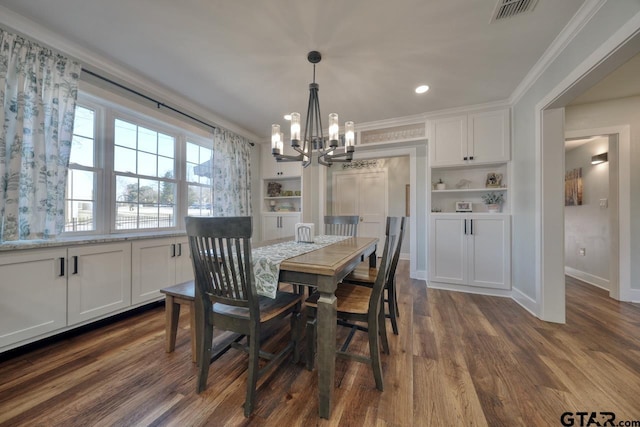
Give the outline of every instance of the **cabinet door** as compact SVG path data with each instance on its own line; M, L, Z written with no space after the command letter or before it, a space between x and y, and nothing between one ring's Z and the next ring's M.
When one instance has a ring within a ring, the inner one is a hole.
M175 261L176 265L175 272L175 284L186 282L194 279L193 267L189 249L188 238L184 238L179 238L175 240L176 248L176 252Z
M430 226L429 249L429 275L430 281L458 284L467 284L467 236L465 233L465 219L460 215L431 215Z
M295 224L300 223L300 215L286 215L281 217L280 237L293 237L295 233Z
M472 222L468 241L469 247L469 276L468 285L477 286L488 288L509 289L511 285L510 272L510 217L493 217L489 218L476 216L472 216L468 220Z
M280 216L276 215L263 215L262 220L262 232L263 240L271 240L276 239L280 237Z
M69 325L81 322L107 314L130 305L131 297L131 242L88 246L76 246L68 248L68 272L68 319Z
M508 161L510 157L510 142L509 109L473 114L469 115L468 122L468 136L469 156L473 157L472 162L477 163L503 161Z
M302 172L301 162L279 162L272 156L270 144L264 144L262 151L262 178L277 178L301 176ZM289 155L299 155L296 151L291 148L289 144L285 142L284 150L284 154Z
M462 165L466 163L465 158L468 156L467 151L467 140L468 136L467 127L467 115L438 119L431 121L430 130L429 151L431 166Z
M158 290L175 284L176 270L176 264L175 259L178 249L175 245L175 239L171 238L162 238L136 241L132 243L132 304L135 304L160 298L163 296Z
M51 249L34 251L22 251L18 254L3 253L0 257L0 316L0 349L5 347L55 330L66 326L67 280L63 267L66 255L66 249Z

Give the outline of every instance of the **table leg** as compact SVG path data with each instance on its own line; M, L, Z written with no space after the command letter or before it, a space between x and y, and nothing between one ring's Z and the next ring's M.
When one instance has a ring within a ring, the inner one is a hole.
M321 418L329 419L331 412L332 400L335 378L335 358L336 324L337 320L336 309L336 298L333 292L329 292L321 291L317 304L317 317L318 321L317 330L318 365L319 409L319 414Z
M369 268L376 268L377 266L377 257L375 249L369 256Z

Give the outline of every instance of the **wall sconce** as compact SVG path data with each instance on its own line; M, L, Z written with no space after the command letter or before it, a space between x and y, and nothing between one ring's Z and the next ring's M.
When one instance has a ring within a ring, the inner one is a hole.
M607 152L592 156L591 160L591 164L594 165L606 162L608 161L608 154Z

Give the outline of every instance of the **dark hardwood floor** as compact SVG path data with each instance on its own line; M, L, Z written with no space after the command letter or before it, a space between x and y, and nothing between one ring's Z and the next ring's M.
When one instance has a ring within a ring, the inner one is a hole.
M423 281L408 280L407 262L401 262L398 272L400 299L400 336L390 335L391 355L383 355L385 392L377 392L369 366L346 360L337 360L335 403L330 421L317 418L317 374L287 360L259 385L257 407L251 418L244 418L242 408L246 384L247 356L233 349L212 365L207 390L198 396L195 392L196 367L191 361L186 308L181 317L176 352L167 355L164 350L164 314L162 306L0 362L0 426L114 426L145 425L162 426L235 425L298 426L320 425L361 426L559 426L563 412L613 412L619 420L640 420L640 305L612 301L603 290L567 278L567 324L561 325L539 321L509 299L427 289ZM282 327L273 330L265 345L278 346L288 339L286 322ZM364 333L351 346L366 355L366 341Z

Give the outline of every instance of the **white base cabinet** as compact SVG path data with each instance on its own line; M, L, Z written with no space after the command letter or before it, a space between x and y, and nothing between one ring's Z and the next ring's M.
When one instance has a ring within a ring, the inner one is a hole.
M510 255L511 251L510 242L510 216L506 215L472 214L432 214L430 220L429 257L429 282L435 282L484 288L509 290L511 286Z
M133 265L131 293L132 297L132 304L136 304L162 298L160 289L194 279L193 268L189 253L188 237L183 238L166 238L141 240L132 242L132 261Z
M127 242L86 246L69 247L67 255L68 299L68 325L86 321L128 307L131 303L131 244Z
M49 334L57 330L127 308L131 303L131 244L127 242L49 249L20 251L0 254L0 290L2 297L0 301L0 349L24 341Z
M0 348L65 327L67 323L67 279L65 275L65 262L67 251L62 248L13 253L0 254L0 330Z

